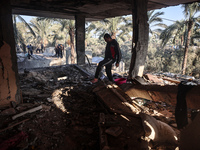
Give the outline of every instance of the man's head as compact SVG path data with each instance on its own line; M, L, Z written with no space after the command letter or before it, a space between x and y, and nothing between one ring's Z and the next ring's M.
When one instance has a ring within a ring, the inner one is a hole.
M104 40L107 42L113 41L112 40L111 36L107 33L104 35Z

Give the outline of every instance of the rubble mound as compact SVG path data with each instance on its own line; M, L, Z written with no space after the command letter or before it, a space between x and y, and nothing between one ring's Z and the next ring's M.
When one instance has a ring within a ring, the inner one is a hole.
M8 113L2 111L0 116L1 123L0 125L1 129L0 136L0 143L6 145L7 149L35 149L39 150L52 149L60 149L58 150L66 149L71 150L80 149L99 149L99 131L98 127L99 113L104 111L95 99L95 96L92 92L92 86L87 76L81 74L79 70L72 65L65 66L42 68L31 70L24 70L24 72L19 73L20 81L20 86L23 99L23 102L10 110L6 109ZM10 140L15 136L16 141ZM24 113L20 117L19 113ZM38 110L33 111L36 107Z

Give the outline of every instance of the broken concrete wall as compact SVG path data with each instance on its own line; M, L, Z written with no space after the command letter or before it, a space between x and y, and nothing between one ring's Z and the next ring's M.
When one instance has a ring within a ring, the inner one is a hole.
M18 103L20 102L20 93L18 76L17 61L14 37L13 32L12 11L9 2L4 0L0 2L3 5L0 5L0 43L1 41L0 50L0 107L9 106L10 106L10 101L14 101Z
M146 99L151 100L158 102L160 101L164 102L173 106L176 106L177 100L177 95L178 89L177 85L167 85L163 86L157 85L139 85L135 86L131 84L125 84L120 86L126 93L128 95L131 97L138 97ZM200 103L199 98L200 100L200 94L199 92L200 86L194 86L186 95L186 97L187 107L191 109L199 109L200 107Z
M15 101L19 102L20 97L18 96L16 96L18 89L16 82L18 82L17 81L14 70L11 68L13 67L11 53L10 55L11 48L7 43L3 43L5 44L0 48L0 67L1 65L0 72L0 107L4 107L5 106L10 105L10 101Z

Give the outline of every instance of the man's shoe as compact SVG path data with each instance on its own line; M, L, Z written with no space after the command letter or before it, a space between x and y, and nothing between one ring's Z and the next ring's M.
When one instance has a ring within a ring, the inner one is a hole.
M90 82L95 83L99 81L97 80L99 79L95 78Z

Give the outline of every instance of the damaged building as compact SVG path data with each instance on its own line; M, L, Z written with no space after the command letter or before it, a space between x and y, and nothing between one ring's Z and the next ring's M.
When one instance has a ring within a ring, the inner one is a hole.
M103 150L166 149L200 149L199 138L200 130L199 126L200 114L197 112L200 107L200 93L199 82L189 79L180 77L172 78L165 76L153 76L149 74L143 75L148 45L148 39L149 29L147 21L147 11L182 4L197 2L197 0L176 0L172 1L162 0L118 0L114 1L92 0L71 1L59 0L1 0L0 5L0 106L0 118L1 122L0 127L0 149L63 149L76 150L99 149ZM20 72L18 69L12 18L12 14L27 15L68 19L75 19L76 25L76 40L77 64L24 70ZM133 25L132 48L132 55L129 73L127 77L128 81L123 84L113 84L106 80L101 81L96 84L91 84L90 80L94 74L92 66L85 65L85 20L92 21L123 15L132 15Z

